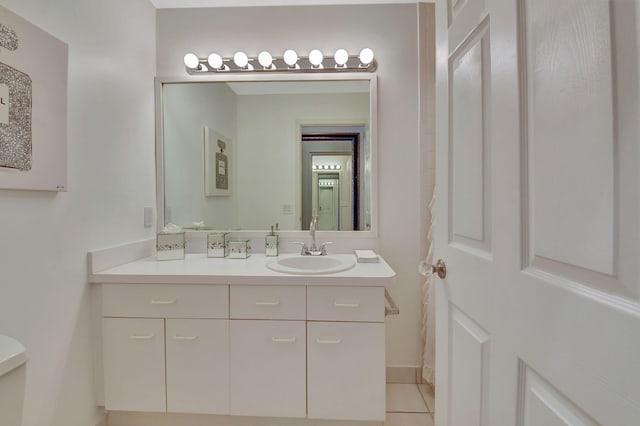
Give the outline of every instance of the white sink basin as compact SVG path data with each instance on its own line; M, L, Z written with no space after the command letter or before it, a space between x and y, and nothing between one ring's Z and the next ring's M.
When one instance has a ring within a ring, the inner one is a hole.
M330 274L347 270L353 268L356 262L354 257L349 255L339 255L337 256L298 256L281 258L267 263L267 267L274 271L290 274L307 275L317 275Z

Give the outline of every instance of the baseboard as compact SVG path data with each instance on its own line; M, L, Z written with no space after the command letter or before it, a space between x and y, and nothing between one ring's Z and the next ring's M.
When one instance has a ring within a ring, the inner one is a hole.
M108 414L108 422L109 426L146 426L150 425L157 426L205 426L214 425L237 426L271 426L275 425L282 426L384 426L384 421L355 421L321 420L298 418L251 417L195 414L157 413L125 412L113 411Z
M424 383L424 380L422 378L422 368L418 366L386 366L386 383Z
M98 416L94 422L93 426L107 426L107 418L106 413L103 412L103 413Z

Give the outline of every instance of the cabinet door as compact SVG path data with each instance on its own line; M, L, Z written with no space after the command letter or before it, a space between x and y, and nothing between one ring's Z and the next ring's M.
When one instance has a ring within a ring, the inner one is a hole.
M105 318L103 322L105 405L106 410L140 411L155 412L166 411L164 333L164 319Z
M316 419L332 419L382 421L385 417L385 362L384 323L348 323L326 322L308 322L308 417Z
M276 321L230 320L230 365L231 383L230 410L231 414L250 416L306 417L306 358L305 354L306 344L306 323L302 321Z
M229 320L190 319L166 319L166 363L167 385L167 411L172 412L204 413L213 414L228 414L229 406Z

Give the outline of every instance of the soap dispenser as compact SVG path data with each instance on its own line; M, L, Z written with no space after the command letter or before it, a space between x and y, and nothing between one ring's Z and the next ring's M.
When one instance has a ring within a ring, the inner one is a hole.
M275 233L278 229L278 224L275 225L275 231L273 225L271 225L271 231L265 238L265 256L271 257L278 256L278 248L279 244L278 239L278 235Z

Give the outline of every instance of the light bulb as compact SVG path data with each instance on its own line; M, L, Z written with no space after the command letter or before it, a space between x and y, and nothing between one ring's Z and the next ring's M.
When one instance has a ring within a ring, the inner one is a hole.
M248 64L248 59L247 55L243 52L239 51L234 54L234 55L233 59L235 64L240 68L246 68Z
M309 54L309 60L312 65L317 68L321 66L323 59L323 55L321 51L317 49L313 49Z
M191 53L187 53L184 57L184 62L185 66L191 69L195 69L199 68L199 59L195 54Z
M347 63L349 56L348 52L344 49L338 49L335 53L334 57L335 63L336 61L337 66L342 67Z
M223 68L223 60L221 56L219 54L215 53L211 53L208 57L208 64L214 69L219 69Z
M288 66L293 67L296 65L298 59L298 55L297 54L294 50L290 49L286 51L285 51L283 55L283 58L285 62Z
M266 69L271 68L273 59L271 54L270 53L266 51L262 51L258 56L258 61L262 67Z
M360 60L363 65L368 65L372 63L374 59L374 54L371 48L365 48L361 50L359 57Z
M338 165L337 164L336 169L340 170L342 168L340 167L342 166Z

